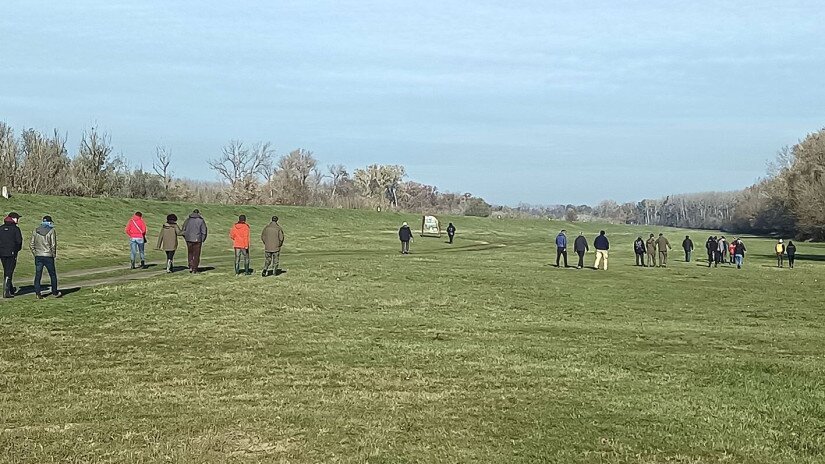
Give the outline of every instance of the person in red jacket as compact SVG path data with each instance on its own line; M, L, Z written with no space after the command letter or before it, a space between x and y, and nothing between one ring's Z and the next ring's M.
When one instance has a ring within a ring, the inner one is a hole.
M246 221L246 215L240 215L238 221L230 231L230 237L233 241L233 245L235 254L235 275L241 275L241 262L243 259L244 265L243 273L247 275L251 274L249 267L250 260L249 255L250 233L250 228Z
M140 257L140 265L141 269L145 269L145 246L147 227L142 217L142 213L138 211L134 214L125 227L125 231L130 240L131 255L130 253L131 270L136 268L136 260L138 253Z

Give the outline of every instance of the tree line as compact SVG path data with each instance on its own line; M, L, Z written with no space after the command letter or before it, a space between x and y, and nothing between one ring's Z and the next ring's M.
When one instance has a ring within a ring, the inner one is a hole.
M7 124L0 122L0 184L20 193L101 197L121 197L213 203L248 204L279 204L344 208L385 209L488 217L494 208L483 199L468 193L441 192L437 187L408 180L405 166L376 164L350 171L340 163L321 167L312 151L297 149L279 156L270 142L248 143L237 140L230 141L207 163L221 181L214 182L186 179L175 176L172 151L163 146L156 147L151 170L131 167L123 156L116 154L109 135L94 127L84 132L76 150L71 156L66 144L67 137L56 130L48 134L29 128L18 134Z

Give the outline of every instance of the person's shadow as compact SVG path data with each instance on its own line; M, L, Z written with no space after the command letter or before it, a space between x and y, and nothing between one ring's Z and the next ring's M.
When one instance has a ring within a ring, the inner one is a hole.
M35 289L34 285L26 285L17 288L17 293L13 296L23 296L35 293ZM71 294L78 292L83 288L81 287L72 287L68 288L58 289L64 297ZM41 294L44 296L51 296L51 289L50 285L41 285Z

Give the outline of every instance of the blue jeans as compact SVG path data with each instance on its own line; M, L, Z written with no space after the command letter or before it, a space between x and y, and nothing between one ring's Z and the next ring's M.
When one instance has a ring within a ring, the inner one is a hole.
M145 241L141 238L130 238L131 258L131 262L136 262L136 257L139 253L141 261L145 261Z
M735 260L737 267L741 267L743 262L743 255L739 254L736 254L735 256Z
M50 290L52 294L58 294L58 285L55 264L55 258L51 257L35 256L35 269L34 286L36 295L41 293L41 281L43 269L45 266L50 278Z

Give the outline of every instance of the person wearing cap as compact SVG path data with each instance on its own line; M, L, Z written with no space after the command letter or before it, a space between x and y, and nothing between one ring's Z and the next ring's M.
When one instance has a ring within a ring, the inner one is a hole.
M646 243L647 263L647 267L656 267L656 249L657 243L654 234L651 233Z
M399 238L401 242L401 254L409 254L409 245L412 240L412 233L409 227L407 222L404 222L399 230Z
M183 227L183 236L187 246L188 262L189 272L195 274L199 273L199 267L202 247L207 238L208 232L207 226L198 209L195 209L184 222Z
M23 240L22 234L18 226L20 215L15 212L10 212L4 219L3 224L0 228L0 260L3 270L3 298L12 298L17 291L13 284L13 276L17 263L17 257L19 252L22 248Z
M284 233L281 227L278 223L278 216L273 216L270 223L264 228L261 235L261 239L264 245L265 257L264 266L262 272L262 277L277 275L279 268L279 255L285 239Z
M174 214L169 214L166 219L166 223L163 224L159 237L156 249L164 251L166 254L166 273L173 273L173 261L178 245L178 237L183 235L183 231L177 224L178 217Z
M659 253L659 267L667 267L668 252L671 247L669 240L665 237L663 233L660 233L658 238L656 242Z
M140 259L140 265L141 269L146 269L145 258L145 247L147 227L142 217L142 213L139 211L134 214L125 227L125 232L130 240L130 257L131 269L135 269L137 256L139 253Z
M62 297L62 293L58 289L58 283L55 262L57 255L57 236L52 218L47 215L44 216L41 224L32 234L29 245L35 261L35 269L34 284L35 294L38 299L42 299L41 284L42 273L45 266L50 278L50 290L52 295L58 298Z
M250 234L250 228L246 221L246 215L240 215L237 223L231 228L229 236L233 240L233 244L235 256L235 275L241 275L241 266L242 259L244 264L243 273L247 275L251 273L249 268L250 260L249 256Z
M775 250L777 259L777 266L781 268L784 267L784 261L785 247L783 239L779 239L775 246Z

